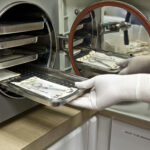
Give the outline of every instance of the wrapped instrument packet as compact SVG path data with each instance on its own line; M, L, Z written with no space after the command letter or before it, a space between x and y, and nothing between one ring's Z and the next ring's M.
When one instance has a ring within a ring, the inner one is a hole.
M48 81L45 80L35 76L31 77L22 81L18 82L12 82L12 84L13 84L27 90L37 94L45 97L49 99L58 99L68 96L78 90L76 89L78 88L69 87Z

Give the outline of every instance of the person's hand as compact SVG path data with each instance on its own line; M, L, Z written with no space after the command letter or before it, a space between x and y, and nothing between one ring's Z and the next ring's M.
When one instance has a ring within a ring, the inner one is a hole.
M81 89L89 89L89 92L86 93L80 97L75 100L74 100L69 104L76 106L89 109L101 110L114 104L116 104L122 101L134 101L138 99L137 97L139 95L139 82L138 84L141 75L140 74L138 75L123 75L125 76L119 75L100 75L88 80L80 82L75 83L76 87L80 88ZM141 87L143 88L143 86L140 86ZM141 82L144 83L146 82ZM138 91L138 95L137 93Z
M121 70L119 73L120 74L129 74L144 73L150 73L150 56L136 56L138 57L134 57L126 60L122 62L116 64L120 66Z

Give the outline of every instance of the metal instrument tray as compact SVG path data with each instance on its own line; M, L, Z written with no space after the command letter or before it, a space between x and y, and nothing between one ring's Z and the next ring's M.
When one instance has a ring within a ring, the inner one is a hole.
M12 70L10 70L21 74L20 76L12 79L6 80L2 82L0 82L1 87L6 89L17 94L25 97L32 100L45 105L50 106L50 105L54 106L58 106L66 103L81 95L85 91L77 89L72 93L67 96L61 98L55 99L48 98L41 95L25 89L15 85L11 83L14 82L19 82L21 81L29 78L35 76L41 79L55 83L60 84L58 85L63 85L67 87L74 87L74 82L83 80L83 78L77 77L73 75L67 75L61 72L51 69L40 67L41 66L36 67L35 65L29 66L30 65L26 65L23 67L16 67Z
M36 43L38 39L38 37L36 36L24 35L20 35L22 36L16 36L2 37L0 39L0 49L5 49L15 47L26 45Z
M21 22L17 23L19 22L8 22L4 23L6 22L1 22L0 25L0 33L1 35L10 34L24 32L39 30L42 30L44 27L44 22L42 21L39 21L35 22L25 22L19 23Z
M92 50L87 51L89 50L86 51L83 51L81 52L77 55L75 55L76 65L77 65L79 69L84 69L82 70L86 69L90 71L93 71L97 73L103 72L112 73L118 73L120 70L120 66L117 65L117 63L123 61L128 58L130 57L125 56L127 57L122 57L121 53L120 55L119 53L118 55L112 52L102 52L104 51L100 52L99 50L99 52Z
M110 70L112 69L107 69L103 67L94 65L90 65L85 63L80 62L76 62L76 63L80 69L83 69L96 72L97 73L104 73L102 72L107 73L105 72L115 74L119 72L120 70L121 69Z
M38 54L22 55L24 54L13 54L15 55L2 56L4 57L0 58L0 69L2 69L14 66L21 64L22 64L33 61L38 59Z

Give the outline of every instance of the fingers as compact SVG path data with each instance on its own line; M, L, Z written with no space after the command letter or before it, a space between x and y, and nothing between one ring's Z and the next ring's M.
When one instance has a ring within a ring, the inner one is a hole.
M122 68L124 68L128 66L129 60L129 59L119 62L117 62L117 65L121 67Z
M94 78L91 78L93 79L89 79L81 82L75 82L75 86L78 88L85 89L89 89L93 87L94 85Z
M127 67L123 69L118 73L121 75L129 74L128 73L128 68Z
M129 74L128 73L128 68L129 60L131 59L128 59L117 63L117 65L118 65L122 68L124 68L118 73L121 75Z
M74 100L69 103L70 104L74 106L80 107L83 108L91 109L91 102L89 100L89 93L85 94L85 95Z
M87 93L80 97L70 102L69 104L71 104L71 105L83 108L94 110L98 110L97 104L96 99L97 101L95 90L94 89L92 90L88 93Z

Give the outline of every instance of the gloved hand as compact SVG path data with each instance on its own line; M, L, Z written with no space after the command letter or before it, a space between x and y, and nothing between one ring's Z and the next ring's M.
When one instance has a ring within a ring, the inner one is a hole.
M100 75L88 80L81 82L77 82L75 83L76 87L83 89L89 89L89 92L86 93L80 97L70 103L72 105L84 108L97 110L101 110L114 104L116 104L123 101L134 101L139 100L150 101L150 75L146 74L138 74L134 75L123 75L125 76L119 75Z
M143 73L150 73L150 56L136 56L138 57L134 57L126 60L117 64L118 65L120 66L121 70L119 73L120 74L128 74Z

